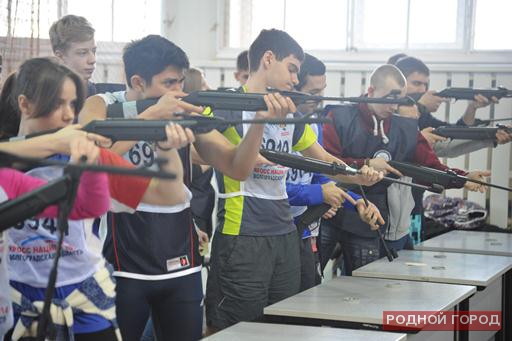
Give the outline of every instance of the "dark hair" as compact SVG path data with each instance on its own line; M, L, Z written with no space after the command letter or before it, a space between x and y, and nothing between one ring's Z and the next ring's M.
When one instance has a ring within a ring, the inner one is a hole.
M54 22L50 28L49 33L52 49L54 53L58 50L64 52L69 48L71 43L82 42L88 41L94 38L95 31L90 22L85 18L81 16L71 15L67 15Z
M414 57L405 57L398 60L395 65L404 75L407 78L411 74L415 72L423 74L427 76L430 76L430 71L426 64L419 59Z
M305 57L303 63L301 64L300 71L298 75L299 83L295 87L295 89L300 91L307 82L307 76L321 76L325 74L326 70L325 64L321 61L315 57L309 54L305 53Z
M398 53L394 55L393 55L387 60L386 64L396 65L397 61L403 58L407 57L408 56L404 53Z
M189 61L185 52L179 47L164 37L157 35L149 35L141 39L133 41L124 47L123 57L126 79L129 86L131 89L131 77L137 75L141 77L150 85L153 77L160 73L168 67L173 67L179 70L185 70L189 68Z
M260 61L266 51L270 51L275 55L277 60L280 61L289 56L292 55L302 62L304 58L304 52L300 45L287 33L283 31L275 29L268 30L262 30L258 36L251 45L248 52L250 71L251 72L257 71L259 67Z
M248 54L248 50L243 50L237 57L237 64L236 62L237 67L237 71L248 71L249 69L249 63Z
M66 78L70 78L75 84L77 91L77 98L74 104L75 113L78 113L82 107L85 99L85 90L80 77L64 65L60 64L53 58L34 58L26 61L21 65L17 72L10 75L7 79L2 90L0 97L0 134L3 138L17 136L20 120L20 111L18 105L18 97L23 94L34 106L33 118L44 117L48 115L58 107L63 84Z

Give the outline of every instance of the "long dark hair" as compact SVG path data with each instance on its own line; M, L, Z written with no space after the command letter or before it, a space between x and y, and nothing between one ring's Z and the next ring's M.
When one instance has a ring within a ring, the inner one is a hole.
M22 95L26 96L28 100L34 107L33 118L44 117L48 115L58 107L60 99L60 95L64 81L68 76L74 83L77 90L77 98L74 105L76 114L80 111L83 105L85 98L85 90L81 78L67 67L61 64L54 58L35 58L25 61L16 72L10 75L5 82L0 97L0 138L9 138L18 134L20 119L20 111L18 105L18 97Z

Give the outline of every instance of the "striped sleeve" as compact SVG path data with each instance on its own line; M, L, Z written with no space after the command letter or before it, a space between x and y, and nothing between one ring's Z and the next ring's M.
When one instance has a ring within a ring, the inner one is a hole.
M317 137L315 133L309 124L303 125L296 125L295 128L293 138L293 143L292 150L298 152L305 150L311 146L317 141Z

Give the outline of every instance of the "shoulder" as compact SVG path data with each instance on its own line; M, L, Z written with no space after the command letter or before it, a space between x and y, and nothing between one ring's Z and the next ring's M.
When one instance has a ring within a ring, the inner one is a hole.
M418 120L414 118L404 117L394 114L391 118L393 125L398 125L406 129L410 129L414 128L416 132L418 125Z
M339 118L351 118L357 115L359 110L357 105L355 104L341 104L339 105L328 105L325 109L328 114L327 115L334 118L338 119Z

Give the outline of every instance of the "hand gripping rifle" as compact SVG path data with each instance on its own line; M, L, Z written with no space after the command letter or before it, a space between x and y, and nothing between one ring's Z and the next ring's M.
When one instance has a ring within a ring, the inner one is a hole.
M330 175L337 175L341 174L350 175L354 175L361 174L360 170L347 166L336 163L330 163L315 159L287 153L265 150L260 150L260 154L270 161L280 164L284 166L309 172L320 173ZM330 205L326 204L321 204L307 209L298 219L301 228L308 225L320 217L329 210ZM419 188L432 191L440 194L444 189L439 186L432 186L430 187L406 182L391 178L385 177L383 181L398 183L412 187ZM396 252L390 251L379 228L377 232L386 252L387 257L390 262L397 257ZM359 186L366 206L368 207L368 202L364 193L362 186Z
M129 175L175 179L175 174L159 171L151 171L143 169L132 169L117 167L90 165L79 164L74 165L63 162L16 156L5 152L0 152L0 166L4 167L19 163L37 166L64 166L64 175L31 192L9 201L0 204L0 232L13 226L19 222L32 217L43 211L49 205L58 204L58 215L57 226L59 235L52 267L50 272L42 311L37 330L37 340L45 340L47 334L50 340L54 338L55 330L51 326L50 305L54 295L58 266L61 255L64 236L68 229L68 217L72 209L82 171L102 172ZM82 163L87 160L81 159Z
M512 91L507 89L508 88L500 87L493 89L480 89L468 88L448 87L441 91L434 93L435 97L436 96L447 98L452 98L456 100L474 100L475 95L481 95L485 97L490 100L494 97L498 100L502 98L512 98Z
M479 140L495 140L497 131L502 130L508 133L508 134L512 134L512 128L502 125L497 125L497 127L475 127L453 126L442 126L435 129L431 132L434 134L452 139Z
M483 185L508 191L512 191L512 189L510 188L488 183L482 181L471 179L467 177L458 175L454 172L450 170L444 171L416 165L404 162L392 161L387 162L393 167L400 171L401 173L414 179L419 182L446 187L462 188L467 181Z
M260 150L260 154L270 161L290 168L302 170L307 172L318 173L329 175L357 175L362 174L360 170L344 165L339 164L335 162L331 163L312 158L281 152L265 149ZM396 183L419 189L426 190L437 193L441 193L445 189L438 185L428 186L407 182L385 176L382 180L383 181L391 183Z
M153 120L112 118L104 120L93 120L80 129L88 132L93 133L110 138L112 142L123 141L163 141L167 140L165 128L168 124L173 123L178 124L185 128L189 128L196 134L204 134L218 128L233 126L241 124L269 124L282 125L289 124L332 123L331 119L325 118L302 117L296 118L272 119L228 119L200 116L202 115L177 114L178 118L170 120ZM55 132L59 129L55 129L13 138L15 140L33 137Z
M261 93L248 93L225 91L208 90L193 92L182 98L183 101L197 106L210 107L214 110L232 110L255 111L268 110L263 98L265 94ZM269 89L270 92L278 92L284 96L289 97L297 105L309 102L330 101L360 103L374 103L387 104L412 105L416 102L409 97L400 98L400 93L392 92L386 96L377 98L369 97L334 97L314 96L304 93L288 91L278 91L273 89ZM130 102L123 103L115 103L108 106L107 113L107 117L123 117L123 106ZM158 98L151 98L153 99L137 100L136 105L137 113L139 114L158 102Z

